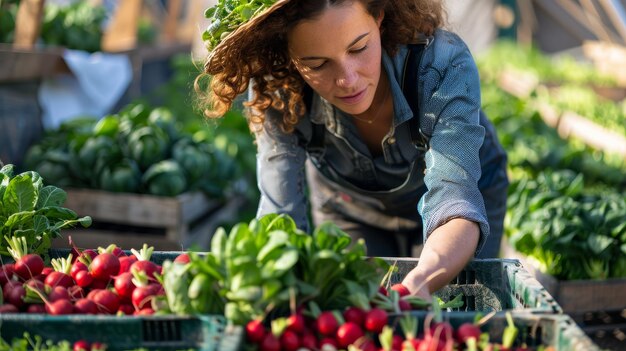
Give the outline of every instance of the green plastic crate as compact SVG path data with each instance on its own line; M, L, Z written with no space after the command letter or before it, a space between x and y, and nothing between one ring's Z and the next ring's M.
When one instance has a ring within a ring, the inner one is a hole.
M55 342L66 340L73 342L81 339L108 344L108 350L129 350L141 348L151 350L204 350L208 351L219 350L239 350L243 342L244 334L241 328L227 325L224 316L198 316L188 317L172 315L162 316L129 316L83 315L55 316L40 314L17 313L19 314L0 314L0 336L8 342L14 338L23 338L24 331ZM182 252L171 252L155 251L150 259L160 265L166 260L172 260ZM68 257L70 249L52 249L48 252L51 258Z
M514 323L519 330L514 346L520 346L525 345L534 349L541 345L554 347L556 351L600 351L599 347L583 332L569 316L561 314L535 314L524 311L511 311ZM502 341L501 337L507 324L505 312L498 312L492 316L481 326L481 330L488 333L490 341L498 343ZM477 313L452 311L442 313L443 320L448 322L456 329L464 322L473 322ZM409 313L419 319L418 331L423 333L424 325L428 312L422 311L414 311ZM398 322L401 315L396 315L390 320L390 324L398 328Z
M563 313L562 309L542 285L527 271L523 267L518 260L506 259L475 259L469 263L453 281L435 293L435 295L447 301L462 293L464 304L458 311L480 311L485 312L511 310L523 310L531 312L556 313ZM417 265L418 259L410 258L384 258L388 263L396 265L397 270L390 278L391 284L400 283L407 274Z
M54 342L65 340L72 342L83 339L92 342L101 342L107 344L107 350L134 350L140 348L150 350L170 350L235 351L242 348L244 333L241 327L229 326L223 316L197 316L191 317L169 316L129 316L83 315L53 316L41 314L17 313L19 314L0 314L0 334L5 341L9 342L14 338L22 338L25 331L32 335L39 335L45 340L50 340Z

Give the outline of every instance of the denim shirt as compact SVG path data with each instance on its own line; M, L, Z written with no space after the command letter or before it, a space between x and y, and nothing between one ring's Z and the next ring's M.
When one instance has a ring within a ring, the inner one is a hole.
M420 199L416 210L421 216L425 237L453 218L463 218L478 223L481 234L477 253L490 233L484 202L478 186L486 187L496 179L488 174L481 179L481 171L502 172L494 167L487 167L479 152L485 138L485 128L479 122L481 101L478 71L468 48L456 34L443 30L437 30L424 50L419 70L418 92L420 96L419 110L422 117L435 122L427 151L417 150L411 139L408 120L421 117L414 116L402 92L401 81L408 48L403 45L392 58L383 51L382 63L391 83L394 113L391 129L382 142L383 155L372 157L351 119L315 93L310 109L292 133L283 133L276 127L283 115L274 110L268 110L263 131L256 133L257 152L257 176L261 197L257 213L258 217L268 213L286 213L293 217L299 228L309 231L305 170L305 162L310 156L304 146L311 137L313 123L323 123L326 127L326 152L321 156L333 171L331 175L362 188L376 191L395 188L401 184L414 161L421 158L425 161L425 169L421 170L421 184L417 184L422 190L411 195ZM489 153L504 153L500 146Z

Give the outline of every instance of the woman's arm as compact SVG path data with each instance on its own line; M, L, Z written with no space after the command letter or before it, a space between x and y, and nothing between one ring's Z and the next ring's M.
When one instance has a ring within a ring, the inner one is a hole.
M274 110L267 110L266 115L266 121L263 130L255 132L257 151L257 181L261 196L257 212L257 218L270 213L283 213L291 215L300 230L309 231L309 226L307 212L307 199L305 194L306 182L304 170L306 158L306 152L299 142L296 133L284 133L276 126L282 115Z
M403 283L413 295L429 299L431 298L431 294L449 283L466 265L473 256L476 250L479 238L479 226L474 222L457 217L442 225L432 232L425 243L417 266L404 278Z

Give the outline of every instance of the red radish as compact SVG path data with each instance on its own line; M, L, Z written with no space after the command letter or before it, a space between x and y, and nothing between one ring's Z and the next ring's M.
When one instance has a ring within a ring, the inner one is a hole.
M9 303L5 303L5 304L0 305L0 314L5 313L18 313L19 311L17 307Z
M53 302L46 302L45 306L46 312L52 315L65 315L73 313L73 305L69 300L61 299Z
M154 279L154 274L160 272L159 267L154 263L150 261L140 260L138 260L132 264L130 268L130 272L136 271L137 272L145 272L145 273L150 279Z
M380 351L374 342L374 341L367 337L360 340L358 340L356 344L361 351Z
M44 269L43 269L41 274L45 276L49 275L50 273L54 271L54 268L50 267L44 267Z
M87 298L93 300L94 296L101 290L104 290L102 289L91 289L88 293L86 297Z
M40 291L44 291L45 289L45 284L41 281L35 278L33 278L28 280L23 284L26 289L26 285L27 286Z
M392 337L392 350L402 350L402 345L404 340L400 335L394 334Z
M441 341L445 342L452 339L454 330L449 322L437 322L439 323L434 323L427 329L428 335L434 337L438 337Z
M88 341L84 340L77 340L73 345L73 351L91 351L91 346Z
M88 266L84 263L81 261L77 260L73 262L70 270L70 274L72 278L76 279L76 276L78 272L84 271L88 271Z
M44 304L39 303L29 304L26 310L27 313L46 314L45 304Z
M150 307L145 307L139 310L134 312L133 314L136 315L152 315L156 312Z
M75 283L71 276L62 272L55 271L52 272L45 278L44 283L47 286L51 288L59 286L67 288L75 284Z
M408 311L412 310L412 307L409 301L403 299L399 299L398 302L398 306L401 312L402 311Z
M116 247L113 248L111 252L113 254L119 258L126 257L127 255L121 248L116 246Z
M260 351L281 351L281 345L279 339L275 337L272 333L267 333L262 341L260 345Z
M388 292L386 288L385 287L381 285L380 287L379 285L378 292L385 296L388 296Z
M90 287L93 283L94 279L91 273L86 270L81 270L76 273L74 277L77 286L84 288ZM103 284L105 285L99 288L106 287L106 283Z
M44 281L45 285L49 287L62 286L66 288L70 286L75 285L75 283L70 274L72 266L71 259L71 255L66 258L56 258L51 260L51 264L55 271L49 273Z
M87 261L87 263L90 263L97 255L98 257L98 253L96 250L90 249L86 249L81 252L79 259L83 260L83 259Z
M70 300L74 301L81 298L84 298L86 294L85 295L85 290L81 287L77 285L75 285L68 288L67 289L70 296Z
M317 338L314 333L309 331L305 331L301 339L301 347L305 349L312 350L318 349L317 348Z
M4 299L9 303L13 305L19 309L24 305L24 298L26 295L26 291L22 284L14 284L11 289L4 292ZM10 285L6 284L5 286Z
M91 346L91 351L105 351L107 348L106 344L99 342L93 342Z
M353 322L361 327L363 327L366 313L364 310L355 306L350 306L343 312L343 316L346 322Z
M114 277L114 286L115 290L120 297L124 299L130 300L133 292L135 288L135 284L133 282L133 277L130 272L126 272Z
M90 272L92 279L91 285L90 283L89 288L94 289L105 289L109 286L110 278L105 280L99 279L94 279Z
M174 260L175 263L180 263L185 264L190 262L190 258L188 253L182 253L178 255Z
M392 285L391 289L397 291L401 297L404 296L410 295L410 292L408 288L404 285L400 283L399 283Z
M37 290L31 289L31 291L38 295L45 304L45 309L46 313L53 315L65 315L73 313L73 304L67 299L60 298L60 299L54 301L50 301L42 292Z
M131 304L127 303L121 303L118 309L118 314L129 315L133 315L133 314L135 311L135 309Z
M40 255L34 254L27 254L20 259L15 262L15 273L20 277L25 280L38 275L41 274L44 267L44 262Z
M120 264L120 268L118 273L121 274L127 272L131 271L130 270L131 265L138 260L136 256L132 255L128 255L130 256L119 257Z
M365 319L365 330L376 333L380 333L385 325L387 325L388 320L388 316L387 312L381 309L377 308L373 308L367 312Z
M120 303L119 297L111 291L105 289L101 289L96 291L90 299L95 302L97 306L99 311L104 314L115 314L118 310Z
M329 311L325 311L320 314L317 318L316 325L317 329L322 335L329 336L334 336L335 332L336 332L338 327L339 327L338 322L333 312Z
M290 315L287 319L287 330L290 330L298 334L302 334L304 332L305 328L305 323L304 316L300 313Z
M467 322L460 325L456 330L456 336L457 340L461 343L466 343L470 338L474 338L477 342L479 340L481 333L480 328L476 325L472 323Z
M411 347L415 350L420 350L421 344L423 341L423 339L418 338L414 338L406 341L410 342L411 346L407 348L410 349L410 347Z
M246 336L248 340L252 343L258 344L262 342L265 336L266 332L265 326L263 325L261 320L252 320L247 323L245 328L246 330Z
M12 279L15 272L14 264L12 263L7 263L9 264L5 264L0 267L0 286L2 286Z
M3 297L0 301L1 302L2 301L7 302L11 293L11 291L17 287L21 287L22 289L26 289L22 284L21 282L15 281L11 281L7 282L2 288L2 297Z
M338 342L338 346L341 348L346 348L355 342L364 335L364 332L359 325L353 322L346 322L337 329L336 338Z
M148 278L153 279L155 273L160 273L160 267L155 263L150 261L150 258L154 249L153 247L148 247L145 243L143 247L140 251L133 249L131 250L138 260L131 265L130 270L131 272L136 271L144 271Z
M104 252L97 255L92 261L89 267L91 273L94 278L100 280L104 281L108 281L111 277L117 275L120 269L120 265L119 258L113 254L108 252Z
M76 300L74 304L74 307L75 313L80 314L98 314L99 310L98 307L95 302L87 298L81 298L77 300Z
M143 286L137 286L133 291L131 295L131 300L133 305L137 310L141 310L143 308L150 305L152 300L158 293L161 288L160 284L150 284Z
M8 245L7 249L9 253L15 260L14 269L15 274L24 280L27 280L40 274L45 266L42 257L33 253L28 253L29 248L25 236L16 236L10 237L5 235L5 240L7 241Z
M60 286L56 286L52 288L48 294L48 302L52 302L63 299L64 300L70 300L70 295L67 288L65 287Z
M284 351L295 351L299 349L300 347L300 340L298 334L290 330L285 330L281 336L280 337L281 350Z

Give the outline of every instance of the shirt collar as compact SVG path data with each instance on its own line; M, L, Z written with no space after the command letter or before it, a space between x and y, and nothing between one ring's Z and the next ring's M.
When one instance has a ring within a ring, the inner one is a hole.
M385 70L389 79L392 91L394 110L394 127L405 122L413 117L413 113L408 103L405 98L401 87L396 75L394 74L396 70L393 62L387 52L383 50L382 59L383 67ZM402 70L403 66L398 69Z

